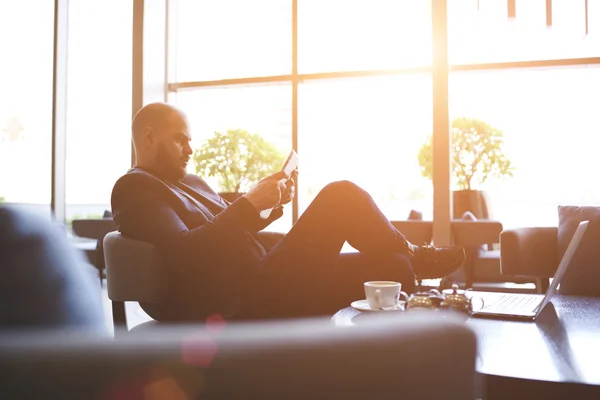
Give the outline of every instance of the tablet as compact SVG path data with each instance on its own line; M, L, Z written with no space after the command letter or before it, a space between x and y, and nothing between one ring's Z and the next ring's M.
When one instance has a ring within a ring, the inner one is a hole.
M282 169L285 173L286 177L279 181L284 182L288 180L293 172L293 171L297 169L299 163L299 159L297 153L292 149ZM267 219L270 215L272 211L272 208L260 211L260 218Z
M293 171L297 169L299 163L299 159L297 153L293 150L292 149L282 169L285 173L286 177L284 180L288 180L293 172Z

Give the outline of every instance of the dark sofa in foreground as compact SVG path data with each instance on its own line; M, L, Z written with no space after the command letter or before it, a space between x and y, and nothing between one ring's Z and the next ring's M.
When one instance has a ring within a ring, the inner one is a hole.
M162 327L139 334L132 333L116 339L92 337L83 334L59 332L0 335L0 373L3 397L9 399L193 399L387 399L398 396L411 399L474 399L476 338L462 323L427 319L418 315L396 318L388 316L384 318L373 316L352 327L336 327L327 319L248 323L225 327L183 326Z

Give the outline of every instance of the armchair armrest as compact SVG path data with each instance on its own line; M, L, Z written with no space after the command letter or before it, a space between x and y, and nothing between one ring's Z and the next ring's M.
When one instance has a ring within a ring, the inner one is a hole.
M451 228L454 244L466 247L476 247L490 243L498 243L503 227L501 222L489 220L479 220L475 221L465 220L453 220L451 223Z
M506 275L521 276L531 276L541 278L548 278L553 276L558 265L557 235L558 231L558 227L533 227L531 228L519 228L506 230L501 233L500 238L500 254L501 272Z

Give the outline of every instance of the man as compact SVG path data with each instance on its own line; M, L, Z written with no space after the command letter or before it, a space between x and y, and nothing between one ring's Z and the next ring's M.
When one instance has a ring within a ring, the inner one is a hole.
M414 288L414 278L438 278L449 274L463 265L465 257L464 249L456 247L438 248L412 245L387 220L367 193L348 181L331 183L322 190L288 233L275 238L262 230L283 214L283 206L292 201L295 191L294 178L282 183L283 171L262 180L239 199L231 204L222 199L199 177L185 173L192 152L190 127L184 114L173 106L162 103L153 103L142 108L133 119L132 133L137 165L115 183L112 194L113 218L122 234L155 244L169 273L170 291L163 305L142 304L142 308L157 320L201 320L213 314L219 314L227 318L267 318L303 316L332 313L363 296L363 282L369 280L391 280L403 282L405 291ZM339 254L345 241L349 242L361 254ZM259 211L274 208L268 219L260 219Z

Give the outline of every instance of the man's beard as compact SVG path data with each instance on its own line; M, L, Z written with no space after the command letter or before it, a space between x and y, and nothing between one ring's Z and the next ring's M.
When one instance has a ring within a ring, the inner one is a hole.
M174 164L173 160L167 153L161 145L159 145L157 151L156 159L156 163L161 172L167 179L171 180L178 181L184 178L187 172L180 166L179 160Z

